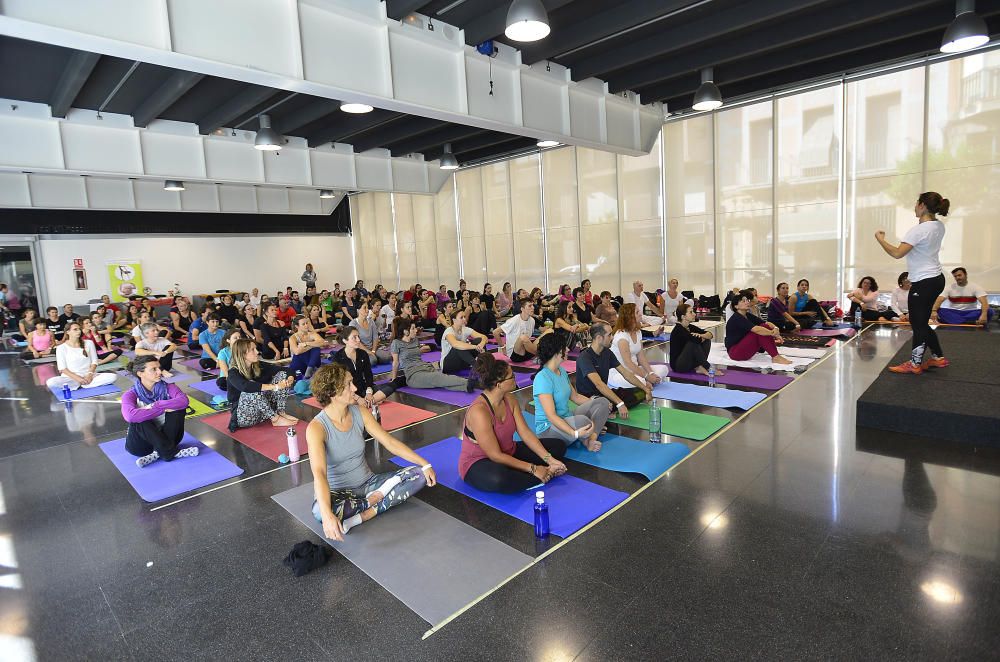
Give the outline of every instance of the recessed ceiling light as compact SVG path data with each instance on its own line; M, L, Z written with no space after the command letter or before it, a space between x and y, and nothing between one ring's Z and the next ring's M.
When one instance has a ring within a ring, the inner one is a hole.
M374 108L370 105L362 103L348 102L342 102L340 106L341 111L354 114L359 114L372 112Z
M163 188L167 191L184 191L185 187L183 181L177 180L166 180Z
M335 197L334 191L330 190L321 190L319 197L323 199L330 199Z
M561 143L557 141L553 140L539 140L536 144L539 148L553 147L561 145Z

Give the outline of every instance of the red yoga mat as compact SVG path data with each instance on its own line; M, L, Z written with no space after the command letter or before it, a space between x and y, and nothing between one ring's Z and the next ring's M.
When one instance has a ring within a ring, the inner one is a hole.
M398 402L384 401L379 405L382 427L388 431L399 429L408 425L432 418L436 415L432 412ZM314 396L303 400L304 404L321 409L323 409Z
M288 445L285 427L274 427L268 420L254 427L240 429L233 433L228 430L230 415L228 411L199 419L203 422L244 445L276 462L281 454L288 454ZM299 421L295 426L299 450L301 457L307 455L308 450L306 438L307 421Z

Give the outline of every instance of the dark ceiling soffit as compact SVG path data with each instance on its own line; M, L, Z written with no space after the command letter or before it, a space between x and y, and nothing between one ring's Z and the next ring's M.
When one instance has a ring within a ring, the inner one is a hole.
M339 101L324 99L320 99L309 103L281 118L277 123L275 129L282 134L293 134L298 129L335 112L339 112Z
M475 165L482 161L504 158L511 158L516 155L521 155L514 153L536 151L538 150L533 139L525 138L518 138L493 147L462 154L458 160L462 166L471 165Z
M253 85L235 96L229 101L203 117L198 121L199 133L207 135L247 113L256 106L262 103L276 92L274 88L262 87Z
M386 0L386 10L387 14L390 19L399 20L429 4L429 0Z
M186 71L176 71L132 113L135 126L145 127L185 94L195 85L204 78L203 74Z
M363 116L340 113L345 117L339 117L331 122L329 126L318 132L308 136L308 143L310 147L316 147L331 142L344 142L355 136L382 125L388 125L406 115L376 109L376 110Z
M437 130L402 140L387 145L394 155L399 156L414 153L421 153L439 147L445 143L459 140L484 133L485 129L463 125L452 124Z
M74 51L56 84L50 104L52 116L64 118L98 62L101 56L95 53L80 51Z
M863 3L849 0L772 25L765 25L736 39L727 39L715 44L625 69L619 74L609 74L609 88L615 93L625 90L637 90L665 80L699 71L706 66L718 66L726 62L752 56L857 26L870 21L886 19L901 13L908 13L926 5L939 4L938 0L869 0Z
M462 154L505 143L524 137L509 134L492 132L484 132L484 135L479 135L452 143L452 150L454 154ZM443 153L443 146L439 146L434 149L424 152L425 160L432 161L440 157Z
M767 21L821 4L827 0L751 0L732 9L668 28L647 37L622 43L606 52L598 53L573 62L570 66L574 80L582 80L639 63L664 54L695 46L705 41Z
M422 134L444 127L448 123L433 119L413 116L408 116L399 119L383 127L376 127L356 137L352 140L356 152L363 152L373 148L384 146L411 136Z

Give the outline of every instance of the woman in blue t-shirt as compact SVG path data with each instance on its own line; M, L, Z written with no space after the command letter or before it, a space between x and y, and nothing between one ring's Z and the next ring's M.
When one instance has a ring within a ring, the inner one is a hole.
M542 366L533 379L533 390L535 417L535 431L539 439L552 438L562 439L569 444L579 440L589 451L600 451L601 443L598 439L610 414L612 407L609 401L603 396L588 398L578 393L561 364L566 358L566 342L555 334L548 334L539 339L538 357ZM575 412L571 414L569 407L571 401L577 405Z

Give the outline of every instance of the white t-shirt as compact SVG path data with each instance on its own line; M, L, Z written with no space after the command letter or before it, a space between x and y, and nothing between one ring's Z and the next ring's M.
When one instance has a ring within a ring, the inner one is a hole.
M641 332L636 332L636 338L633 338L627 331L617 331L612 338L611 350L617 360L624 367L626 363L623 359L619 345L619 340L627 340L631 362L634 365L638 365L637 355L642 348L642 336ZM612 372L616 372L617 368L612 368Z
M946 299L942 307L958 310L977 310L981 308L978 298L987 296L987 292L980 286L971 282L967 282L966 286L960 287L954 282L942 292Z
M82 348L71 347L66 343L58 346L56 350L57 365L58 371L68 370L78 375L83 376L88 372L91 366L97 363L97 352L93 342L89 340L85 340ZM86 350L87 356L84 356L84 349Z
M512 317L503 324L501 328L505 335L505 352L508 357L512 355L518 338L523 335L530 337L534 333L535 323L534 317L529 316L525 321L519 314Z
M666 290L662 294L664 305L664 314L668 319L668 321L676 321L676 310L679 304L685 301L684 296L678 291L676 298L672 298Z
M648 298L644 292L637 295L633 290L623 295L623 299L624 303L634 303L640 312L640 315L644 313L648 304L650 303Z
M913 247L906 256L907 269L911 283L935 277L943 273L939 257L940 248L945 234L945 227L940 220L921 222L907 231L902 240Z
M379 312L380 321L384 318L384 322L381 322L385 327L390 328L396 315L395 310L387 304L382 306Z
M451 338L456 338L461 341L467 342L472 333L472 329L466 326L462 328L461 332L456 333L454 326L448 326L445 330L442 336L441 348L441 365L443 366L445 359L453 348L449 340Z
M908 314L908 298L909 290L905 290L898 286L892 293L890 307L896 312L902 314Z
M131 335L137 340L142 339L143 335L141 329L141 325L137 325L131 330Z

